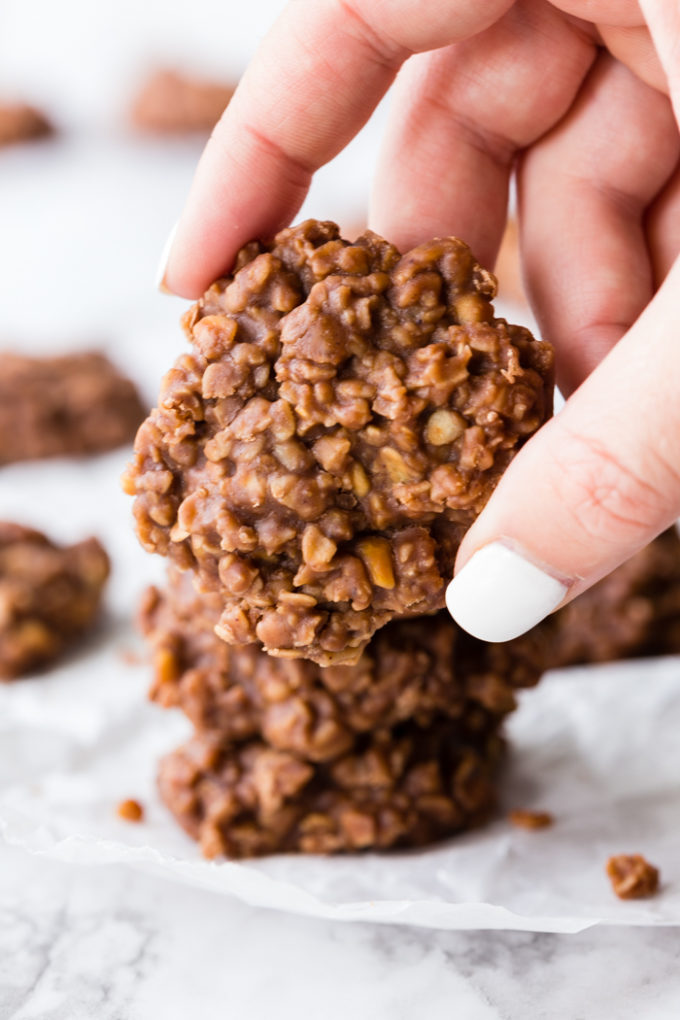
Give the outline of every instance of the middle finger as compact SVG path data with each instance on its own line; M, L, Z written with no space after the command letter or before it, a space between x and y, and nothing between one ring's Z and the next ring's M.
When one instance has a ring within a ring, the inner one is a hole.
M465 42L410 59L400 73L394 88L391 123L381 153L371 207L371 226L404 250L434 235L455 234L465 239L483 264L492 267L506 215L508 182L516 152L536 140L566 113L596 55L595 42L584 27L541 0L520 0L495 25Z

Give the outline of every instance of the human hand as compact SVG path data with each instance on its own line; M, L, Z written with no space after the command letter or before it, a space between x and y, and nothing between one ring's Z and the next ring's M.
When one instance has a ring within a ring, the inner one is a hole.
M272 234L291 220L304 198L314 170L338 152L361 127L404 63L395 86L392 123L385 141L371 212L371 225L404 250L434 235L453 233L466 239L482 263L492 265L505 221L509 178L517 170L521 240L528 288L543 334L557 346L561 388L573 394L562 411L522 449L462 544L447 601L455 619L472 632L495 641L513 637L599 579L671 523L680 511L680 353L674 339L680 323L673 292L680 292L680 194L678 119L680 112L680 10L660 0L517 0L431 0L425 5L417 0L299 0L290 4L259 51L205 151L167 263L164 284L176 293L194 297L227 269L243 241Z

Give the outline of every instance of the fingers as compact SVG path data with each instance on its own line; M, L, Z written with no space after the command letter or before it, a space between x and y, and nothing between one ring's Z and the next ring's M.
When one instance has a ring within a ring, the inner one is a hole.
M666 86L670 94L677 122L680 126L680 8L675 4L660 4L654 0L640 0L640 4L666 78ZM657 283L664 279L680 249L680 164L673 177L650 211L647 223L650 239L654 272Z
M633 27L639 24L641 19L638 0L553 0L558 7L576 17L586 19L597 23L625 27Z
M675 3L667 3L662 0L639 0L641 10L651 35L657 54L663 68L675 113L676 120L680 125L680 7Z
M634 322L653 294L653 277L643 224L645 209L672 173L680 154L680 142L669 101L662 93L644 84L620 63L603 54L598 60L567 117L522 159L518 176L521 236L526 280L533 307L543 335L557 346L558 382L565 395L574 390Z
M377 169L369 218L370 226L404 252L433 236L457 235L467 241L483 265L492 266L506 215L510 171L516 149L510 140L481 132L476 126L455 124L451 98L447 93L447 80L451 53L413 57L405 67L395 88L392 125Z
M665 75L648 28L642 21L642 16L638 14L639 24L623 26L609 25L599 27L602 42L611 55L627 66L642 81L654 88L668 94L668 87Z
M645 224L651 255L654 280L656 287L660 286L680 252L680 165L669 182L648 211Z
M314 7L306 2L290 5L273 28L243 78L204 151L169 256L164 283L170 291L194 298L229 268L240 245L253 237L268 237L291 220L304 199L314 170L338 152L362 125L390 83L406 51L385 41L383 49L353 21L351 30L342 20L339 6L321 0Z
M502 641L527 630L561 603L575 596L617 566L672 523L680 511L680 405L676 388L680 370L678 294L680 286L680 259L653 300L629 332L565 405L564 409L531 439L507 470L482 514L467 534L459 552L456 576L447 593L448 606L458 622L477 636Z
M408 0L299 0L290 4L263 43L217 127L203 155L169 255L163 283L171 291L192 298L230 267L237 249L248 239L268 236L291 220L304 198L314 170L338 153L362 126L390 84L401 62L416 49L442 45L485 27L509 6L512 0L495 0L480 6L473 0L433 0L424 18L421 5Z
M457 45L411 58L402 69L394 85L391 122L381 154L371 206L370 224L404 251L432 236L454 234L466 239L482 263L492 267L505 220L509 176L517 150L531 144L563 116L575 96L595 56L595 45L549 4L518 2L488 30Z

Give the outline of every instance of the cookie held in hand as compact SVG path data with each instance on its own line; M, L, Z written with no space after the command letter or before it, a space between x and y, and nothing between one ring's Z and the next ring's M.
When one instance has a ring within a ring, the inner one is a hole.
M460 540L486 502L513 455L551 414L553 354L549 345L535 341L527 330L493 317L494 277L477 264L467 245L455 238L435 239L401 255L394 246L369 231L352 244L340 238L336 225L311 220L279 233L271 244L250 243L239 253L233 275L215 283L185 317L184 325L192 346L164 378L158 405L138 432L135 459L124 482L135 501L138 534L144 546L195 572L203 588L218 592L224 605L216 630L225 641L240 644L257 642L272 655L309 658L322 665L356 661L373 633L395 616L423 614L441 608Z

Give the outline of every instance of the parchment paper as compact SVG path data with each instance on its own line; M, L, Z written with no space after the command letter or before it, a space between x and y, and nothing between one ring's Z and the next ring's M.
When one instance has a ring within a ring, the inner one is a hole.
M680 925L680 659L649 660L547 674L537 689L526 693L508 728L511 748L502 781L502 809L488 827L425 851L335 858L280 856L249 862L205 862L159 801L153 784L157 758L189 735L189 725L178 713L162 711L145 702L150 670L131 620L144 584L162 576L163 564L139 550L129 524L129 500L119 491L118 478L127 458L126 451L83 463L58 462L4 469L0 477L0 515L47 528L60 539L71 540L96 531L115 560L105 622L87 644L53 671L0 687L0 828L6 840L33 852L73 862L120 862L214 891L217 905L225 893L252 903L314 916L459 929L487 928L574 932L595 924ZM614 897L603 868L609 854L641 852L661 869L663 887L653 900L621 902ZM503 813L511 807L548 809L556 817L553 828L531 832L511 828ZM131 796L143 801L147 820L134 826L116 818L116 803Z

